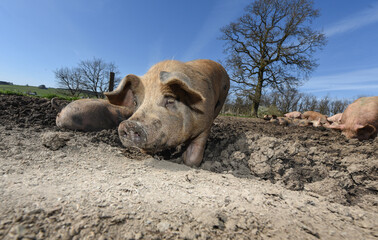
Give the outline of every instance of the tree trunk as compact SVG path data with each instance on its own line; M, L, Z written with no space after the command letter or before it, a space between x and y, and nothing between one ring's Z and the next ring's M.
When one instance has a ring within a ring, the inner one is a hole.
M254 117L258 117L258 110L260 103L262 93L263 77L263 70L260 70L258 74L258 80L252 102L252 116Z

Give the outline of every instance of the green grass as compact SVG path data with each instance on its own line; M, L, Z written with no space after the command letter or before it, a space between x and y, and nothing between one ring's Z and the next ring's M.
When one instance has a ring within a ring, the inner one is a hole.
M39 97L51 99L55 97L68 100L75 100L80 98L68 96L68 95L66 90L51 88L45 89L41 89L37 87L33 86L10 85L9 85L0 85L0 93L4 94L17 95L21 95ZM31 95L28 93L36 93L36 95Z

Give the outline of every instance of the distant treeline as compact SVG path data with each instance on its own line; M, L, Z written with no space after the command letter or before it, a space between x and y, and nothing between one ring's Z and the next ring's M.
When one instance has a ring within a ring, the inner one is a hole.
M0 85L13 85L13 83L4 81L0 81Z
M310 94L301 93L294 89L292 91L283 93L275 92L264 94L261 98L261 104L259 109L258 116L261 117L266 114L273 114L281 117L285 113L295 111L305 112L306 111L316 111L328 116L343 112L345 109L352 101L348 99L333 99L328 96L320 98ZM244 116L252 116L251 112L252 100L246 97L238 96L234 98L228 98L223 108L222 113L226 114Z

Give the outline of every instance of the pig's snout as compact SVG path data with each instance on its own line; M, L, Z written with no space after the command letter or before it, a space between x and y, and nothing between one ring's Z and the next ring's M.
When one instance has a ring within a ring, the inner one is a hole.
M130 121L126 120L128 121L123 121L119 126L118 130L119 136L121 141L124 146L136 146L142 148L144 147L147 142L147 135L145 130L142 124L138 122L134 121Z

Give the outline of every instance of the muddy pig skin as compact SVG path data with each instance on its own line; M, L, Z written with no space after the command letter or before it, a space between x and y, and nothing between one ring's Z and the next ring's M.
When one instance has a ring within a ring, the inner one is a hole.
M275 115L264 115L263 118L264 120L268 120L275 119L278 117Z
M134 146L151 153L183 144L187 147L182 156L185 164L191 166L199 166L202 160L205 146L213 121L222 108L230 87L229 76L221 65L211 60L199 60L184 62L171 60L161 62L151 67L149 71L143 76L128 75L121 82L115 91L105 94L111 104L120 105L133 99L137 108L131 117L120 124L118 130L120 139L124 146Z
M65 107L57 116L56 121L56 125L61 128L65 128L73 130L90 131L99 131L97 130L116 128L124 120L128 118L132 115L133 111L133 107L119 106L111 104L107 100L93 99L83 99L72 102Z
M378 128L378 95L373 97L363 97L356 100L348 106L342 115L339 125L331 126L331 128L341 130L343 135L344 135L348 138L358 138L359 140L363 140L376 137Z
M300 112L296 111L292 112L284 114L285 117L290 118L295 118L300 119L302 115Z
M328 117L320 113L313 111L307 111L302 114L302 119L306 119L310 121L316 121L320 119L320 122L323 124L328 123L327 118Z
M327 118L328 121L334 123L340 123L341 117L342 117L342 113L338 113L332 116Z
M312 122L309 121L305 119L291 119L290 125L299 126L308 126L312 125Z

